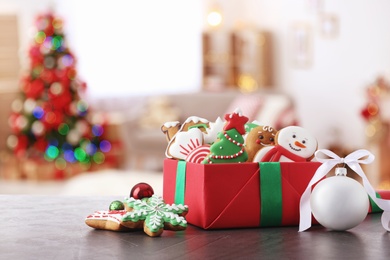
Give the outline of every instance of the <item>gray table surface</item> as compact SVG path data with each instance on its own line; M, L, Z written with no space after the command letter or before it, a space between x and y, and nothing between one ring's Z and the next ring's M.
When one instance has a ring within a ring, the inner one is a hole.
M380 214L370 214L363 223L347 232L331 232L319 226L314 227L303 233L298 233L298 227L235 229L206 231L190 225L187 230L178 232L165 231L161 237L153 238L147 236L141 231L122 233L95 230L87 226L84 222L85 217L97 210L103 210L107 208L111 201L124 198L107 196L97 197L19 195L0 195L0 259L182 259L376 259L390 259L390 234L383 229L380 223Z

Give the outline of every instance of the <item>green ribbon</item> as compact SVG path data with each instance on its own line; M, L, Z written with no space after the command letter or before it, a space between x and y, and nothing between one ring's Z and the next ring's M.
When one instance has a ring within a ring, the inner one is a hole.
M180 161L182 160L178 161L178 162L176 174L176 186L175 193L174 204L183 204L184 206L185 187L186 181L186 161Z
M282 188L280 163L276 162L267 162L265 163L259 163L260 171L260 197L261 199L260 226L264 227L267 226L280 226L282 219ZM186 179L186 161L178 161L176 173L176 182L174 202L176 204L184 204Z
M371 207L371 212L374 213L382 212L383 210L375 203L373 199L369 196L369 199ZM376 193L376 197L379 198L381 198L379 193Z
M260 197L261 199L260 226L280 226L282 219L282 190L281 175L280 162L267 162L265 163L259 163L260 171Z

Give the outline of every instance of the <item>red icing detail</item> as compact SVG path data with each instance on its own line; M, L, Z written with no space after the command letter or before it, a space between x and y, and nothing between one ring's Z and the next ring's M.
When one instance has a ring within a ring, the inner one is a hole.
M277 162L280 160L281 156L284 156L294 161L295 162L304 162L307 160L306 159L295 154L294 154L286 149L279 145L275 145L271 150L267 152L261 160L261 162Z
M236 113L231 113L233 114L226 114L225 117L224 117L227 122L223 129L226 131L234 128L242 135L246 134L245 133L245 124L248 120L248 118L244 116L240 116L240 115Z
M185 155L188 155L189 152L184 146L180 145L180 149L181 148L187 153L181 152L179 152Z

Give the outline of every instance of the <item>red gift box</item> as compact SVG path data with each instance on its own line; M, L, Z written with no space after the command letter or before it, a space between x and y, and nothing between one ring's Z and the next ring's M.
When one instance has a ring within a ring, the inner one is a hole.
M317 169L322 164L315 162L282 162L216 164L198 164L169 159L165 159L164 163L163 196L167 203L184 204L188 205L189 211L186 218L189 223L205 229L234 228L299 225L299 204L301 196Z

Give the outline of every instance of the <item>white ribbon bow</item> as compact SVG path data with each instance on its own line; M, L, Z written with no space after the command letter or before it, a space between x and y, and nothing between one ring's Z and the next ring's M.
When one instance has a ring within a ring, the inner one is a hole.
M313 185L325 176L332 168L338 164L345 164L347 165L362 178L364 188L373 201L384 211L381 218L382 226L388 231L390 231L390 200L386 200L378 198L377 199L375 189L371 185L360 165L361 164L369 164L376 158L369 151L361 149L353 152L344 158L341 158L334 153L325 149L316 151L315 156L318 161L323 163L317 170L303 194L300 201L300 218L299 231L301 232L311 227L311 211L310 198L312 185ZM321 153L331 158L332 159L326 159L318 157Z

